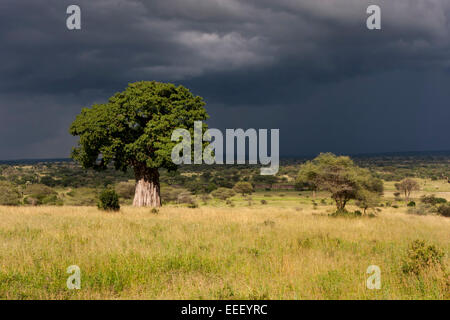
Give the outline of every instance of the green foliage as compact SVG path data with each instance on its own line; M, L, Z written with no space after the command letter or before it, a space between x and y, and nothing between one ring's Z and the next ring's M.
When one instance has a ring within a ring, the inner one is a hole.
M105 189L100 193L99 197L98 208L102 210L109 211L116 211L120 210L119 199L118 194L114 191L116 190L109 189Z
M367 209L376 207L379 204L380 200L380 194L376 192L368 191L370 190L362 188L357 192L356 197L356 205L362 209L364 210L364 214L366 213Z
M73 149L72 157L86 168L103 169L112 162L115 168L125 171L128 167L143 166L147 168L158 168L177 169L171 158L171 151L177 142L171 142L171 135L174 129L179 128L187 129L193 137L194 121L208 119L202 98L194 95L185 87L151 81L142 81L129 84L125 91L117 93L104 104L96 104L89 108L84 108L70 127L70 134L80 137L78 147ZM100 155L102 156L101 163L96 162Z
M438 214L446 217L450 217L450 204L448 203L444 204L443 203L440 207L439 205L438 211L437 209Z
M120 197L126 199L132 199L134 195L135 189L135 183L131 182L121 182L116 185L115 190L119 196Z
M439 198L437 197L433 194L429 195L423 195L421 198L421 202L427 204L433 205L437 205L447 203L447 200L443 198Z
M406 259L404 259L403 268L403 273L412 273L417 275L428 269L433 268L441 268L443 271L445 268L443 261L444 253L441 249L436 246L432 244L428 244L422 240L416 240L412 242L409 248Z
M0 205L7 205L12 206L19 205L21 200L21 197L19 192L16 186L15 186L11 183L4 181L0 181Z
M232 190L234 189L224 188L218 188L218 189L213 191L211 194L213 197L222 200L226 200L234 196L235 194L236 193Z
M330 192L332 198L336 203L338 211L343 210L350 199L358 199L362 202L365 202L364 206L368 207L375 195L380 195L383 191L383 183L380 179L373 177L369 170L358 167L354 163L348 156L339 156L329 153L322 153L312 161L308 161L301 166L297 178L297 183L308 184L312 190L320 190ZM373 196L369 192L374 194Z
M240 181L242 182L238 182L234 185L233 190L237 193L243 194L241 195L244 196L247 194L251 194L253 191L253 187L250 182Z
M49 187L53 187L57 186L58 181L49 176L45 176L40 178L40 183L45 185Z
M59 199L57 193L51 188L43 184L27 184L23 190L23 194L25 195L24 202L25 204L34 205L62 205L63 203L61 199Z
M409 201L411 202L408 202L407 206L410 207L415 207L416 205L417 204L413 201Z
M163 203L174 202L176 202L179 194L187 191L184 189L178 188L174 188L169 186L162 185L164 186L161 186L161 195Z

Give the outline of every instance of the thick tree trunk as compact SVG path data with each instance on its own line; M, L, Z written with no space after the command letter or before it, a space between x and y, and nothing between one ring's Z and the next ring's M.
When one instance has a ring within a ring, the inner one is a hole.
M133 202L133 206L142 207L146 206L153 207L160 207L161 205L160 191L159 176L158 169L150 169L143 166L141 167L135 167L134 172L135 170L136 185L135 194Z

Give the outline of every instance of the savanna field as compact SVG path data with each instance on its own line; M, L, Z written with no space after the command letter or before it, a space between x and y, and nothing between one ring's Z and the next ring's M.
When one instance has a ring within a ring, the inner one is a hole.
M0 207L0 296L5 299L439 299L449 299L449 274L439 266L433 266L417 274L403 271L411 243L419 239L436 246L446 254L442 264L448 268L450 247L450 218L433 215L424 216L407 214L405 208L382 208L375 217L344 218L328 216L333 210L331 203L311 206L311 199L299 197L294 191L283 194L256 193L253 197L253 206L237 196L236 206L230 208L218 203L192 208L177 206L167 206L155 211L125 206L118 212L103 212L94 207L72 206ZM369 265L380 266L382 286L380 290L366 289L366 270ZM66 268L75 264L81 268L82 286L81 290L68 290ZM267 205L258 204L261 199L266 199Z
M334 216L336 205L328 192L292 189L300 166L296 163L282 165L278 176L261 176L258 169L248 167L187 167L173 173L161 173L163 207L157 209L132 207L134 183L129 173L118 173L111 170L101 173L82 169L72 163L51 163L0 165L0 202L10 205L0 205L0 299L450 299L450 220L447 209L450 198L450 183L444 179L450 162L446 159L415 161L386 158L371 158L358 164L371 170L373 176L383 179L384 191L373 203L351 200L346 207L346 211L360 213ZM120 211L104 211L97 208L100 192L106 188L117 190L120 206ZM67 286L67 267L77 265L81 272L81 289L69 290ZM381 289L367 289L368 266L379 266L381 273ZM417 184L407 200L398 188L398 182L412 175ZM250 194L241 194L233 185L240 181L250 181L255 188Z

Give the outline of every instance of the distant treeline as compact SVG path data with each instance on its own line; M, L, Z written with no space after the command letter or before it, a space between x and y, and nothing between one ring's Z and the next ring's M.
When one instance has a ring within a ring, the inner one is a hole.
M220 187L231 188L239 181L251 182L256 189L282 189L289 190L294 188L299 166L310 158L292 158L290 159L282 159L279 173L275 176L265 176L259 175L259 165L188 165L182 166L176 171L160 170L162 184L176 186L182 186L195 194L208 193ZM0 165L0 180L7 181L16 185L34 184L38 183L51 187L62 187L66 188L91 187L97 188L116 184L120 182L134 179L134 174L132 170L125 172L116 171L112 168L103 171L85 170L70 159L28 160L2 161ZM366 155L352 157L358 165L370 169L375 176L388 181L398 181L407 177L438 179L445 179L450 176L450 152L437 152L433 153Z

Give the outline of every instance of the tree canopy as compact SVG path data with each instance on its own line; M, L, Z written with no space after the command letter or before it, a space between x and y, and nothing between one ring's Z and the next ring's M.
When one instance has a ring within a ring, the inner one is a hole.
M247 194L251 194L253 191L253 187L251 183L243 181L239 181L241 182L238 182L234 185L233 190L237 193L243 194L241 195L244 196Z

